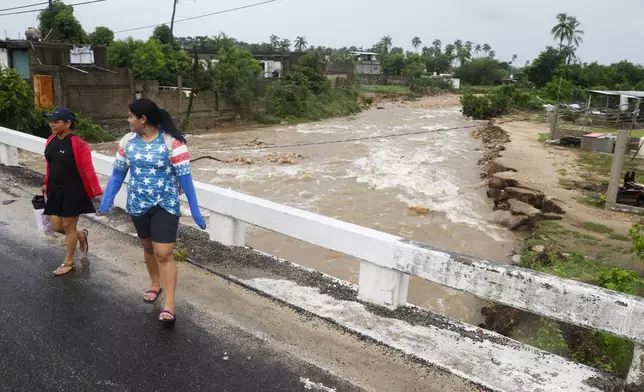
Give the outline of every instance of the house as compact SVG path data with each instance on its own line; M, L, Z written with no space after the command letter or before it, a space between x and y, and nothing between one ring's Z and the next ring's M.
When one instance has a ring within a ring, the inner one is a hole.
M373 52L351 52L355 64L354 69L355 74L381 74L382 70L381 64L379 58L380 54Z
M30 58L29 52L30 46L28 41L20 40L17 41L11 40L4 41L0 39L0 67L6 67L13 68L22 75L23 79L28 80L31 78Z

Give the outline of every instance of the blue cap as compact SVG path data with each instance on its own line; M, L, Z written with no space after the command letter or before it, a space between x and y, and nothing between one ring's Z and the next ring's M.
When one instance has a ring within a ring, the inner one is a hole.
M48 114L44 114L44 118L45 117L53 121L76 121L76 117L74 113L70 110L66 108L56 108L53 112Z

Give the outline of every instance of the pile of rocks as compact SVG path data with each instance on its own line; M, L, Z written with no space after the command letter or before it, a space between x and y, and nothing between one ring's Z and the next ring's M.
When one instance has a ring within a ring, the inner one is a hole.
M518 181L516 172L507 171L493 174L489 179L487 195L494 200L494 209L493 220L497 223L512 230L518 229L524 226L531 227L538 219L549 220L561 220L565 212L556 201L548 197L540 191L521 186Z
M487 195L494 200L494 212L490 220L510 229L514 230L524 227L531 228L538 219L552 220L561 220L565 212L556 202L539 191L521 186L519 182L517 170L507 167L496 160L505 149L505 144L511 141L507 132L494 124L492 119L486 125L473 132L472 136L484 142L484 155L478 162L482 168L481 177L488 179L488 190Z

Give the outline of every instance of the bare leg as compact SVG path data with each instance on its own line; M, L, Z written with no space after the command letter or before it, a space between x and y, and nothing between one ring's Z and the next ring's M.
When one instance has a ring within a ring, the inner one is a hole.
M161 281L163 285L166 294L165 297L166 300L164 308L174 314L175 304L175 294L177 279L177 273L176 264L174 260L173 253L174 244L164 244L152 242L154 250L154 256L158 264ZM163 319L172 319L170 315L164 314L160 316Z
M62 218L55 217L59 219L53 219L52 220L52 227L56 228L53 230L59 231L60 227L58 226L58 222L54 223L53 221L62 220L62 225L63 231L66 237L66 256L63 264L53 273L57 275L62 275L71 271L74 263L74 256L78 241L78 234L77 229L78 217Z
M161 288L160 281L159 269L157 261L154 254L154 248L151 239L140 239L144 252L144 258L145 262L151 282L151 286L149 290L153 290L159 292L160 286ZM145 293L144 298L147 301L152 301L156 299L156 295L153 293Z
M63 225L63 221L61 217L51 215L50 218L51 226L54 231L60 234L65 234L64 228Z

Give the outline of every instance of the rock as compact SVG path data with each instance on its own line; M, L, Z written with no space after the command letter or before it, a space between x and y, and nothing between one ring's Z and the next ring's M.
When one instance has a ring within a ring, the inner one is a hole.
M516 187L520 184L517 178L518 176L517 172L509 171L505 171L503 172L499 172L492 175L492 178L496 178L502 180L504 183L505 187Z
M542 245L536 245L532 247L531 250L532 251L536 253L540 254L544 252L545 252L545 247Z
M555 213L541 213L541 215L540 215L543 220L562 220L563 218L563 216Z
M512 264L516 265L520 264L521 260L521 255L513 255L511 259Z
M489 189L488 188L487 193L488 198L496 199L502 194L502 190L496 189Z
M544 195L540 192L535 190L525 188L511 187L507 187L501 192L503 192L499 199L500 200L504 200L515 199L521 201L539 209L543 206Z
M502 201L500 202L495 202L495 206L494 206L493 210L498 210L509 211L510 209L510 205L506 202L508 201Z
M515 199L511 199L506 202L508 203L510 212L514 215L525 215L531 218L533 218L540 214L539 210L528 204Z
M546 198L543 202L541 207L541 211L545 213L551 213L564 214L565 210L561 207L553 200L549 198Z
M524 215L514 215L509 211L505 211L499 210L492 213L491 219L493 222L498 224L511 230L515 230L524 225L530 224L531 220L528 216Z
M496 161L493 160L484 165L483 171L487 176L491 176L497 173L509 171L515 171L516 173L516 169L509 168L506 166Z
M488 180L488 185L490 189L498 190L502 190L506 186L504 181L501 179L494 177L493 177Z

